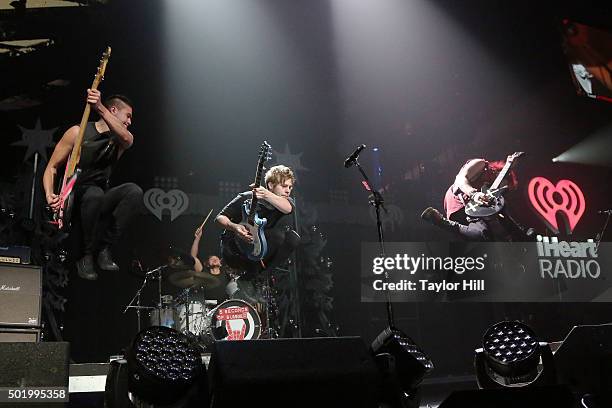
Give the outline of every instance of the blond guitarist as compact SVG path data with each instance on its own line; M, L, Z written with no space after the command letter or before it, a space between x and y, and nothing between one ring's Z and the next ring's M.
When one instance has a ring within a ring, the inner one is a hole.
M92 110L100 116L96 122L87 122L82 138L82 143L78 156L78 167L80 171L74 187L75 207L75 215L80 217L83 240L83 255L76 263L78 273L81 278L92 280L98 279L94 264L94 254L97 254L97 266L103 270L118 270L119 268L112 258L109 247L118 239L142 201L142 189L134 183L127 183L110 188L109 181L113 166L120 157L133 143L134 137L128 129L132 122L133 108L131 101L123 95L114 95L109 97L102 103L100 91L88 88L86 100ZM54 193L54 187L58 171L68 160L78 137L80 126L75 124L66 131L56 146L43 175L43 183L47 202L54 211L59 211L61 197ZM108 226L104 231L100 231L101 221L108 221Z

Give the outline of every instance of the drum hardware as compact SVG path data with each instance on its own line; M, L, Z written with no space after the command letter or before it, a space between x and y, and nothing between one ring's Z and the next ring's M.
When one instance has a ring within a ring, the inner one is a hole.
M264 334L267 339L279 338L279 334L275 327L271 327L274 320L277 324L278 312L278 306L274 294L273 286L274 278L271 274L271 272L268 268L265 272L265 282L262 286L262 295L264 300L264 304L262 308L265 312L266 329ZM270 318L274 314L274 319Z
M161 289L162 273L164 269L168 268L168 265L161 265L145 273L143 282L141 286L125 308L123 314L127 313L128 309L136 309L138 321L137 326L137 332L140 332L141 328L141 310L148 310L157 309L153 307L141 306L141 291L146 287L149 279L158 280L159 309L161 309L162 301L162 291ZM158 325L161 325L161 311L158 315Z

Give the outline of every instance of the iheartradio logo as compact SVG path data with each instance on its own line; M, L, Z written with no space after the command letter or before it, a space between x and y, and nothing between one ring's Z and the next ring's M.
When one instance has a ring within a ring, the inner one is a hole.
M529 182L528 189L528 193L531 204L547 225L555 234L559 234L560 230L557 220L557 215L560 211L565 222L567 234L571 234L585 211L585 200L584 195L578 186L573 182L569 180L560 180L555 185L547 179L543 177L535 177Z

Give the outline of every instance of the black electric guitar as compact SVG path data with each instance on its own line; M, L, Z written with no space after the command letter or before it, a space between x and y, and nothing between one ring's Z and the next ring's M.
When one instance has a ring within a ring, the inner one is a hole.
M85 107L79 127L79 131L76 138L71 152L66 164L62 185L59 193L60 205L58 210L54 214L54 219L52 223L56 224L59 229L64 229L70 225L72 211L74 199L74 187L81 170L77 167L80 159L82 143L85 130L90 115L91 107L87 102ZM95 90L103 79L107 64L111 54L111 47L108 46L102 57L91 87L90 89Z
M481 190L485 195L485 204L476 201L472 198L465 204L465 212L467 216L477 218L489 217L499 213L504 208L504 199L503 195L507 189L507 186L501 186L502 181L510 169L515 159L524 154L524 152L516 152L507 157L506 163L494 181L490 186L484 185Z
M239 224L245 227L253 238L253 243L246 242L235 236L230 237L241 254L235 254L251 261L260 261L264 259L268 253L268 246L265 233L265 229L267 222L267 218L260 218L256 211L258 202L257 197L253 194L251 199L245 201L242 207L242 219ZM255 177L253 184L256 188L262 185L261 184L265 162L271 158L272 148L265 140L260 148ZM227 253L228 242L223 242L224 249L224 253Z

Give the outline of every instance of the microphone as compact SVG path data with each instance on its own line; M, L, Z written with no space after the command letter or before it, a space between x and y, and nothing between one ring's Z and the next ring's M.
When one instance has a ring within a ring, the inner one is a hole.
M606 209L604 210L600 210L599 209L598 214L603 215L612 215L612 209Z
M345 160L344 165L345 168L348 168L355 164L355 163L361 152L366 146L367 145L363 144L359 146L358 146L354 152Z

